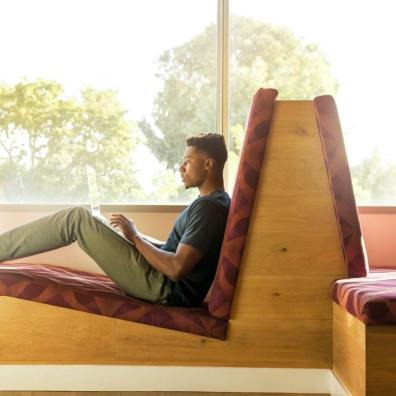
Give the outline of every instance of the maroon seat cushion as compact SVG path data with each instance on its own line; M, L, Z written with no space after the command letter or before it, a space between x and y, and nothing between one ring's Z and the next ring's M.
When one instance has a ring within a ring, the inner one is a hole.
M230 315L232 302L247 235L262 163L268 135L270 128L277 91L273 89L260 89L255 95L252 102L247 124L246 132L228 218L216 275L209 296L209 311L212 316L223 319L228 319Z
M227 326L227 321L212 317L208 311L207 306L196 308L186 308L172 307L147 303L143 301L126 296L110 278L104 275L94 274L63 267L45 264L0 263L0 296L8 296L57 306L120 319L182 331L212 338L225 339Z
M334 99L330 96L326 95L315 98L314 102L319 129L333 201L344 254L348 270L348 277L363 277L369 273L367 258L361 231L353 189L350 171L337 111Z
M333 285L332 294L333 300L346 310L351 314L366 324L369 325L377 324L392 325L396 324L396 268L392 269L387 268L385 269L378 268L371 271L367 277L361 278L353 278L338 280Z

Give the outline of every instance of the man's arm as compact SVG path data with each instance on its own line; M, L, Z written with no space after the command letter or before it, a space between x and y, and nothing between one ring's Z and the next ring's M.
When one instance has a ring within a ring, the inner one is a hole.
M164 242L166 241L161 241L157 239L147 235L143 234L140 232L139 231L139 235L146 240L155 246L159 248L166 243Z
M189 245L180 243L177 248L175 253L162 250L154 246L149 242L140 236L136 235L131 239L135 246L150 264L159 271L174 281L182 279L189 274L194 267L203 257L203 252Z
M175 253L164 251L156 247L144 238L138 231L134 223L121 214L113 214L109 216L110 223L114 226L119 227L123 232L126 238L130 240L150 264L159 271L174 281L180 280L189 274L194 267L202 258L204 254L201 250L189 245L181 243L178 246Z

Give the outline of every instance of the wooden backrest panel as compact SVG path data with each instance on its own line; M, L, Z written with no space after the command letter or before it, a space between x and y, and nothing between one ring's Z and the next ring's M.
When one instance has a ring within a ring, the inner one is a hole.
M120 343L116 348L118 357L141 363L147 362L148 345L152 360L164 364L207 365L222 366L332 368L332 314L331 285L335 279L345 277L347 273L343 256L321 144L312 101L276 101L263 164L231 314L226 341L206 340L190 340L187 335L181 338L149 330L151 335L147 346L147 339L141 331L138 335L128 324L119 323Z

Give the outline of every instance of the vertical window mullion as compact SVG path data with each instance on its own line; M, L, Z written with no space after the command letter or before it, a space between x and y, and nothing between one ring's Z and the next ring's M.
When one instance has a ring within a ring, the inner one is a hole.
M218 0L217 49L217 133L223 134L228 146L229 124L229 54L229 0ZM228 163L227 161L224 171L225 186L228 187Z

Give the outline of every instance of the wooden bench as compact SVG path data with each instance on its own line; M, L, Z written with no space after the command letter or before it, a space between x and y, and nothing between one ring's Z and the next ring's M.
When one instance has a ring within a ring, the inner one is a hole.
M327 169L333 197L334 207L349 278L338 280L333 286L334 337L333 356L333 371L352 393L357 396L374 395L396 395L396 269L370 270L368 263L361 231L352 185L351 177L335 102L331 96L323 96L315 99L315 106Z
M250 120L269 127L264 159L259 170L246 180L247 184L257 180L256 194L249 225L241 217L234 226L247 231L246 242L239 269L227 263L220 265L215 282L223 282L221 287L214 285L206 309L210 317L227 323L227 334L224 342L225 331L216 333L196 317L190 320L190 329L195 326L209 332L203 333L170 330L160 320L152 325L46 304L7 295L6 290L0 298L0 363L85 364L169 365L238 367L317 368L331 369L333 325L331 291L333 280L347 277L347 273L318 128L313 101L275 101L271 123L260 111L250 113ZM258 162L257 142L253 140L252 153L245 158L250 165ZM244 217L242 210L237 206L236 215ZM225 258L236 259L226 251Z

